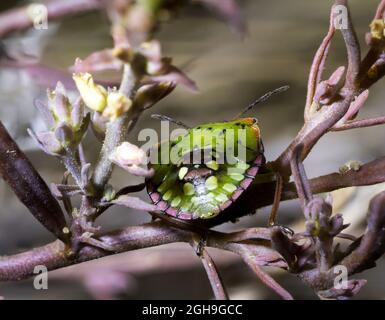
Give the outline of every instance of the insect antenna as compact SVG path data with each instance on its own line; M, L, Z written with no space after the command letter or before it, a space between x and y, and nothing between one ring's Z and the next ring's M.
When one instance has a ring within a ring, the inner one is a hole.
M242 111L238 114L237 115L234 119L239 119L241 116L254 107L258 104L264 102L270 98L272 96L279 93L287 91L290 87L288 85L284 85L286 86L283 86L273 90L266 93L250 104Z
M178 120L172 118L164 115L157 114L153 114L152 113L151 118L156 119L162 121L168 121L173 123L186 129L191 129L191 127Z

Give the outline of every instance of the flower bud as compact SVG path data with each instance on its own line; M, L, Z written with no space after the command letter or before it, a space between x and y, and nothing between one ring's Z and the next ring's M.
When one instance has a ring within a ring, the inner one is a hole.
M40 147L45 153L56 156L59 156L63 154L64 150L60 142L56 137L54 132L51 131L43 132L36 133L29 129L28 128L28 132L31 137L38 143Z
M73 103L71 113L71 118L72 126L75 128L73 129L78 129L81 125L83 122L85 115L85 109L84 102L79 98Z
M110 160L125 170L134 175L144 177L150 177L154 174L154 170L151 168L150 170L145 167L147 161L147 157L144 151L138 147L128 142L124 142L119 146L118 146L110 157Z
M66 123L62 123L56 128L55 133L55 135L57 139L61 143L63 147L66 147L73 143L75 139L74 138L74 132L73 132L71 127L69 127Z
M147 109L152 107L156 103L172 92L176 86L176 84L172 82L158 82L160 83L142 85L136 93L135 100L136 105L143 109Z
M384 38L384 33L385 23L383 19L374 19L370 25L372 39L380 40Z
M117 163L121 164L123 166L138 165L145 164L146 162L146 155L144 151L135 145L132 144L128 142L124 142L119 146L118 146L112 156L116 162Z
M87 73L74 73L73 78L78 90L83 100L87 107L95 111L99 112L103 112L107 104L107 92L105 88L99 85L95 84L91 74Z
M56 119L60 122L65 122L69 121L71 109L71 105L67 96L66 90L61 82L58 82L54 91L47 90L47 94L49 102L49 108Z
M108 94L107 101L107 106L104 110L103 112L103 116L108 118L113 121L114 120L129 110L132 105L132 101L123 94L117 91L113 91Z
M80 98L72 105L68 98L64 87L59 81L54 91L48 91L47 93L49 102L48 105L38 101L35 102L36 107L41 113L48 127L48 131L35 134L31 131L31 136L37 140L42 149L49 154L57 156L63 155L66 148L76 148L86 132L90 119L89 114L85 115L83 102Z

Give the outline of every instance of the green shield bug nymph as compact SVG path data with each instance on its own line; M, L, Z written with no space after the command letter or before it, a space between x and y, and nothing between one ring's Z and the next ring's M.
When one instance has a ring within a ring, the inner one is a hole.
M184 220L213 218L232 204L253 182L261 167L265 162L264 152L259 129L256 118L240 118L229 122L209 123L193 128L189 128L186 133L168 141L161 143L154 148L156 156L150 157L149 167L154 169L155 174L146 180L146 185L149 196L158 209L168 215ZM287 89L287 87L282 87L265 95L249 106L246 111L259 102L263 101L273 94Z
M160 160L164 153L170 153L170 163L150 163L150 167L154 168L155 174L152 178L147 180L147 190L153 202L159 210L181 219L212 218L225 209L234 201L250 186L264 161L263 151L259 129L254 118L245 118L229 122L205 124L189 130L186 135L177 137L169 142L161 143L158 147L158 159ZM243 147L244 155L240 158L239 153ZM231 160L228 156L231 150Z

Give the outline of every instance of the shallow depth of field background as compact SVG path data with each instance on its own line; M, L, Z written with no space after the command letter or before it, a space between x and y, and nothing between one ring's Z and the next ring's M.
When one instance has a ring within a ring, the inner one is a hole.
M288 83L290 90L249 112L249 116L256 116L260 122L267 159L274 159L288 144L302 124L308 70L314 54L328 27L329 9L333 1L300 0L280 1L241 0L248 21L249 35L243 41L229 30L227 26L213 18L208 12L195 5L182 10L178 18L163 26L159 35L165 54L173 57L177 65L189 64L188 73L198 83L200 94L192 94L181 87L142 117L128 141L136 143L140 128L159 128L159 122L150 118L150 113L163 113L192 125L206 122L230 119L251 101L269 90ZM207 299L213 296L199 259L187 244L176 244L126 253L49 273L49 290L34 291L32 279L19 282L0 283L0 295L8 299L75 299L98 298ZM86 57L90 52L112 46L106 17L99 13L90 13L50 24L47 31L32 30L4 41L10 53L26 53L40 56L43 64L62 69L72 64L76 57ZM60 181L63 167L56 159L43 154L26 134L26 127L38 128L42 125L33 106L34 98L45 99L45 90L21 70L0 67L0 117L48 183ZM309 177L333 172L349 160L369 161L385 154L385 126L329 134L320 141L305 163ZM54 240L16 199L2 180L0 186L0 255L16 253ZM275 295L263 287L251 271L232 254L212 250L232 299L276 299ZM346 221L352 224L348 230L356 235L362 230L369 200L375 194L385 189L385 184L368 187L346 189L334 193L335 210L344 213ZM150 220L148 215L120 208L112 208L98 222L105 231ZM374 0L351 0L351 9L362 47L365 53L364 36L378 2ZM377 268L364 273L363 277L369 282L357 297L363 299L385 299L384 263L380 260ZM294 277L278 270L270 269L275 278L297 298L314 299L314 293ZM371 89L371 96L360 117L366 117L385 114L385 93L383 80ZM301 231L301 213L297 201L282 203L279 222ZM234 230L241 227L266 225L269 207L234 224L222 225L219 230ZM339 33L332 47L326 74L345 63L344 47ZM140 181L117 168L112 179L115 186L133 184ZM89 132L85 146L89 159L95 159L101 145ZM22 1L0 1L0 11L4 9ZM144 191L140 197L148 200Z

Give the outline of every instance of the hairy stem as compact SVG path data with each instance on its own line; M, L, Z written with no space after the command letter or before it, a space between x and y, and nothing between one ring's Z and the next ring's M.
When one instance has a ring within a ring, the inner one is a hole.
M124 114L112 122L108 123L105 138L97 165L96 165L93 177L93 183L97 191L101 194L112 173L113 168L113 164L109 157L117 146L119 146L126 138L130 125L132 119L135 119L134 110L132 110ZM130 66L125 64L120 90L120 92L124 94L128 97L132 98L135 93L139 80L137 76Z
M76 183L80 188L84 188L81 177L81 171L80 166L76 159L76 157L73 151L68 149L66 151L66 155L62 156L62 160L66 168L70 173L76 182Z

